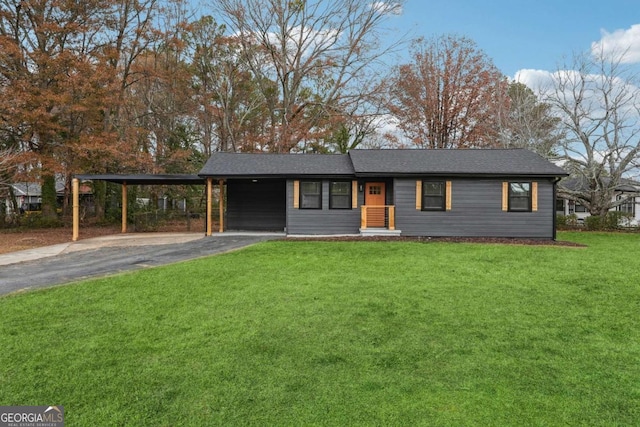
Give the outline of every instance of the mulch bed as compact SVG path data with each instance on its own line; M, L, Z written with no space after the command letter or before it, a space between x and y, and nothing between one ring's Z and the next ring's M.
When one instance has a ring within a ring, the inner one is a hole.
M287 237L286 240L307 241L371 241L392 242L396 241L403 242L435 243L436 242L459 243L469 243L492 244L515 245L552 246L577 247L585 247L587 246L579 243L564 241L556 241L545 239L498 238L472 237L414 237L392 236L320 236L316 237L312 236L304 237Z

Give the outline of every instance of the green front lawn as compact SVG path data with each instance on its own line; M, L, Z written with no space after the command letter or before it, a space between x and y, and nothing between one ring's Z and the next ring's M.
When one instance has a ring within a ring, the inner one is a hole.
M529 425L638 425L640 411L640 234L561 233L558 238L586 243L587 248L396 242L268 242L233 253L66 286L0 298L0 405L64 405L68 426L107 425L153 426L202 425L476 425L480 426Z

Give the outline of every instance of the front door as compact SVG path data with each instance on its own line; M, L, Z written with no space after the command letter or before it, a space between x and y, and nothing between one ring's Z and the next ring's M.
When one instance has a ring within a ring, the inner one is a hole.
M385 227L385 205L386 201L385 190L385 182L367 182L365 186L365 204L367 207L367 227Z

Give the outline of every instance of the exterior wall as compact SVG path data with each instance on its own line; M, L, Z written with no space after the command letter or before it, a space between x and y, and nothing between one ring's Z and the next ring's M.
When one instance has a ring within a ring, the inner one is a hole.
M502 188L502 179L487 180L473 179L450 179L452 183L452 209L448 211L421 211L415 209L415 183L418 178L404 179L369 179L368 181L386 181L387 204L395 205L396 229L406 236L448 236L553 238L553 217L556 213L552 192L552 181L538 180L538 212L505 212L501 210ZM329 209L329 180L323 180L322 209L294 209L293 204L293 180L228 180L227 185L227 212L226 229L231 230L267 230L281 231L286 229L289 234L329 235L334 234L359 234L361 206L365 202L362 190L357 193L358 206L351 210ZM629 225L637 225L640 221L640 196L636 201L635 220ZM358 188L366 181L359 180ZM568 204L565 202L565 210L568 215Z
M623 226L633 226L637 227L640 226L640 197L635 197L635 201L634 214L632 218L624 223Z
M226 230L266 231L284 231L286 224L285 199L285 180L258 180L254 182L250 180L228 180L227 185Z
M535 180L538 184L538 212L514 212L502 211L502 181L532 181L528 178L489 179L449 179L452 183L452 207L450 211L422 211L416 209L416 182L419 178L414 179L395 179L396 229L401 230L403 236L431 236L484 237L507 237L552 239L554 235L554 220L555 210L553 192L553 184L551 180Z
M293 180L288 180L286 186L287 234L327 235L336 234L358 234L360 225L360 205L362 202L362 193L358 193L358 207L350 209L329 209L329 180L322 180L322 209L302 209L294 208L294 199Z
M502 212L502 185L503 179L486 180L474 179L449 179L452 183L452 209L448 211L422 211L416 209L416 182L419 178L411 179L396 179L392 182L387 182L387 192L393 196L389 203L395 205L396 230L400 230L404 236L504 237L535 238L550 239L554 237L554 212L553 185L552 180L538 180L538 210L534 212ZM360 226L360 208L364 200L364 194L358 190L358 208L349 210L329 210L329 180L323 180L322 209L294 209L293 192L293 180L288 180L287 185L287 234L329 235L334 234L358 234ZM508 181L531 181L525 178L520 179L512 178ZM365 184L361 179L358 184ZM383 181L373 179L369 181Z

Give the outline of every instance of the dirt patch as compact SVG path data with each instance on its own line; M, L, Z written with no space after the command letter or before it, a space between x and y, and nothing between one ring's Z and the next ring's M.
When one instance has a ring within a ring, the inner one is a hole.
M69 242L72 241L72 228L51 228L49 229L34 229L4 230L0 231L0 238L2 243L0 245L0 254L6 253ZM90 228L82 229L80 237L84 239L88 238L120 233L120 229L115 227L92 227Z
M58 244L72 242L72 230L69 226L60 228L36 229L22 229L0 230L0 254L8 253L17 251ZM120 226L80 226L79 240L102 236L120 234L121 230ZM175 223L166 223L148 232L184 232L188 231L185 222L177 222ZM193 220L190 226L191 231L204 230L204 220ZM131 226L130 232L136 232L135 228Z

